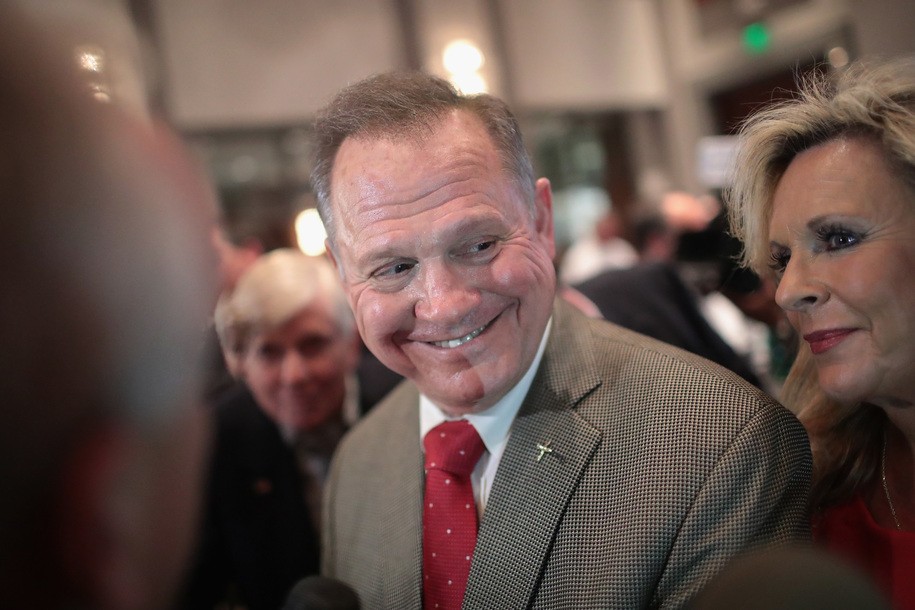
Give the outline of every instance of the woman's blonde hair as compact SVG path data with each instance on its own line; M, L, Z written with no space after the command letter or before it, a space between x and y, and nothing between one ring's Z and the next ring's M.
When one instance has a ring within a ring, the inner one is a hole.
M759 273L766 272L769 250L767 235L774 191L782 175L796 155L819 144L842 137L864 136L872 138L878 143L895 174L915 190L915 56L886 62L858 61L833 77L815 71L801 79L799 92L795 98L776 103L753 115L744 123L740 131L737 157L726 198L729 208L732 233L745 243L744 263Z
M738 152L730 188L724 195L729 209L732 233L744 242L743 263L761 274L768 273L770 254L768 235L774 192L787 167L799 153L823 143L841 138L868 138L879 146L891 171L915 192L915 57L886 61L858 61L833 77L815 72L801 79L799 93L792 99L774 104L749 118L740 129ZM782 401L798 413L809 434L814 455L814 480L812 506L814 510L847 500L872 479L879 468L885 416L880 409L868 404L843 405L827 397L820 388L809 347L802 346L784 386Z

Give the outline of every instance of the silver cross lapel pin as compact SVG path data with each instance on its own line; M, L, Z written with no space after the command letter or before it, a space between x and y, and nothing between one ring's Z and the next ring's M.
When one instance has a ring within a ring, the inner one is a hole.
M539 452L536 461L540 462L546 454L552 454L554 450L551 447L551 441L547 441L546 443L538 443L536 447Z

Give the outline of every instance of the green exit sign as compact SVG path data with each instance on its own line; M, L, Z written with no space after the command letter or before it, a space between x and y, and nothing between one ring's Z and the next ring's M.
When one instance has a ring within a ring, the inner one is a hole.
M768 51L771 43L771 34L767 26L760 22L755 22L748 25L743 29L742 36L742 42L745 50L751 54L762 54Z

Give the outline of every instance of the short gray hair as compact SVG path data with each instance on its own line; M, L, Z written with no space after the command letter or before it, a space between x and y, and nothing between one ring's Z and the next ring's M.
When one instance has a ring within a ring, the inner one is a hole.
M373 76L343 89L319 115L315 125L316 157L312 175L312 184L317 200L317 208L332 244L336 235L331 204L332 189L331 177L337 152L344 141L350 137L379 138L418 138L431 131L453 110L466 111L477 117L483 124L501 155L505 169L516 182L533 215L534 181L532 162L525 148L517 120L503 101L488 94L463 96L446 80L419 72L393 72Z
M282 248L260 256L242 276L233 290L220 298L215 314L216 329L224 352L230 361L244 354L255 336L283 325L304 309L318 302L324 303L342 334L347 337L353 335L355 328L353 317L340 283L329 261L324 257L309 256L296 249Z

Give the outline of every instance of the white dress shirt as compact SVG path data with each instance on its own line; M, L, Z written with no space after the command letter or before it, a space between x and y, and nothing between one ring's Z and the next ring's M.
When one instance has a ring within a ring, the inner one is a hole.
M465 419L473 425L483 441L485 449L471 476L478 515L483 514L497 469L509 437L511 425L529 389L542 359L552 323L551 318L547 324L535 357L529 368L519 382L493 406L480 413L469 414L459 418L454 418L447 415L425 395L420 394L420 445L426 433L445 421L455 419Z

